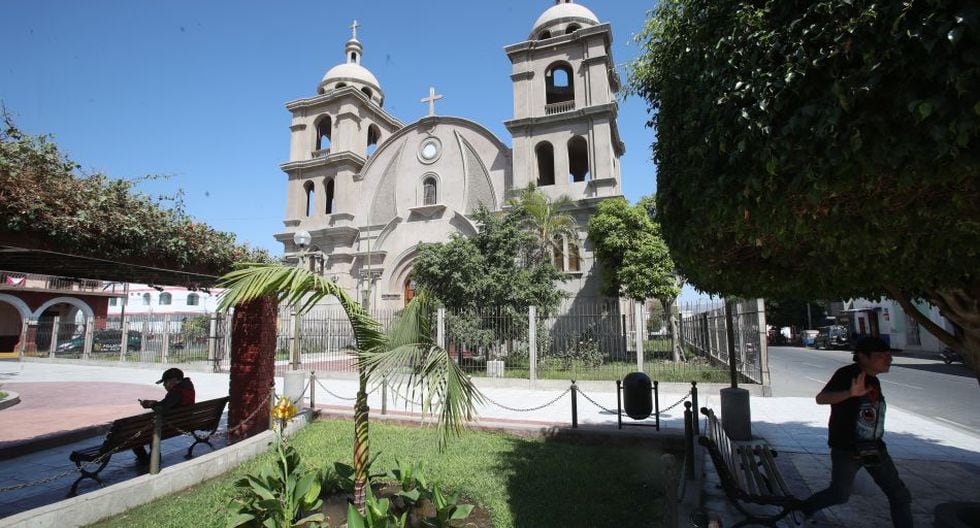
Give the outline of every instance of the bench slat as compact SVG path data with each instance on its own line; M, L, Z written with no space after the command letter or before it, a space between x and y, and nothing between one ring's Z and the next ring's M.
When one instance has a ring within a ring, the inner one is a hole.
M788 496L792 494L785 482L776 464L772 450L759 446L758 453L770 478L774 482L773 489L774 493Z

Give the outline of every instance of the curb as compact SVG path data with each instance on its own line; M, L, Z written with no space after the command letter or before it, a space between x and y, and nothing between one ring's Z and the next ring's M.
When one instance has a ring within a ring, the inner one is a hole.
M58 432L22 440L18 440L7 442L0 442L0 461L11 459L51 448L65 445L96 436L103 435L108 431L110 423L104 423L62 432Z
M20 398L18 393L8 390L4 390L3 392L7 393L8 397L0 401L0 410L8 408L20 403Z

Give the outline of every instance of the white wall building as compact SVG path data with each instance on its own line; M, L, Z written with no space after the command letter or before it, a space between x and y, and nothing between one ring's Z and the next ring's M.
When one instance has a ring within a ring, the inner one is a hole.
M130 284L122 297L109 299L108 316L120 316L123 312L124 299L126 299L125 312L129 316L156 315L187 316L209 314L216 313L220 290L200 291L193 291L178 287L155 287L143 284Z
M915 351L939 352L947 346L907 315L897 301L885 298L871 300L863 299L853 299L845 303L845 312L849 313L851 322L849 331L858 335L878 335L887 340L892 348ZM942 316L937 308L925 302L915 304L921 312L928 315L931 320L948 331L953 332L952 325Z

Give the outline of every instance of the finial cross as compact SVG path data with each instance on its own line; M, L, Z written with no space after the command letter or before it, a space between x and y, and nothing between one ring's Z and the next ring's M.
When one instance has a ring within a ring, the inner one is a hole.
M435 116L435 101L442 99L445 96L441 95L436 95L434 87L429 87L429 96L421 99L420 102L427 102L429 106L429 116Z
M360 26L356 20L357 19L355 19L350 27L352 30L352 39L357 39L357 28L360 27Z

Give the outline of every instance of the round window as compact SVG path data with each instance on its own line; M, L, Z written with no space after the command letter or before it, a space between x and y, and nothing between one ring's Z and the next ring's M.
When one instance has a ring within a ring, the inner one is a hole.
M439 159L441 152L441 143L439 139L435 137L428 137L420 144L418 155L420 161L427 164L432 163Z

